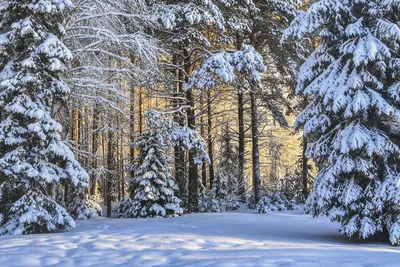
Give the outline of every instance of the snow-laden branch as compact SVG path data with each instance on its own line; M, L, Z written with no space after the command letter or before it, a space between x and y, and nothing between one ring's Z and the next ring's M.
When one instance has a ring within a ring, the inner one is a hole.
M189 82L185 86L186 90L193 88L204 89L210 89L216 86L217 81L221 81L228 84L238 83L240 77L242 81L247 81L247 84L253 83L260 87L261 85L260 74L266 71L266 66L264 65L262 56L255 50L253 46L248 45L244 45L242 49L237 51L225 51L219 52L210 56L206 55L206 59L199 70L194 71L192 76L189 78Z

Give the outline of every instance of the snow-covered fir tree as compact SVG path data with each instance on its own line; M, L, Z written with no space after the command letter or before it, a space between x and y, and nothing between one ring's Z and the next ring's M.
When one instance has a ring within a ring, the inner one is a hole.
M102 215L102 210L101 206L94 201L90 199L88 199L83 189L84 188L74 188L68 192L68 197L66 205L66 208L69 214L75 219L82 220L98 218Z
M400 0L349 0L345 1L329 0L321 0L313 4L309 9L298 16L286 32L284 39L291 37L302 38L308 35L318 39L318 46L300 70L297 91L300 95L310 97L312 101L297 118L296 127L304 129L304 134L310 142L307 151L308 155L320 162L322 167L315 180L314 189L307 202L307 207L314 216L327 215L333 220L341 223L341 233L350 237L366 238L381 233L388 234L391 244L399 244L400 238L400 185L399 143L400 125L400 85L399 81L400 67L399 53L400 41L399 16Z
M1 116L0 127L0 183L2 187L0 206L2 217L0 234L26 234L58 231L74 227L74 221L64 208L59 205L51 197L55 184L61 181L68 181L74 186L86 186L88 176L75 159L74 155L61 138L61 126L52 118L55 108L71 90L59 77L67 68L66 64L72 59L72 54L60 39L65 31L62 25L64 13L73 7L70 0L47 1L39 0L9 0L0 2L0 56L1 60L0 71L0 112Z
M180 205L181 200L175 195L179 189L172 176L169 164L171 159L168 155L170 132L174 125L173 121L169 119L162 119L157 112L148 112L146 129L144 133L139 138L136 145L140 152L137 162L137 173L133 183L133 189L134 191L130 207L125 209L123 217L175 217L180 215L183 211Z
M221 150L220 161L217 167L215 180L214 181L212 190L216 197L231 202L237 201L242 198L238 195L240 186L238 180L238 153L236 148L233 143L232 133L229 128L229 124L227 122L226 124L221 137Z

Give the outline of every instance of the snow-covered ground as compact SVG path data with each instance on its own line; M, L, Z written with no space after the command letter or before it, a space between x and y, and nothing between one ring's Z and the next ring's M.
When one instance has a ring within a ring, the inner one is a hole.
M0 266L118 266L300 266L400 266L400 249L378 241L350 241L338 235L337 230L338 226L325 219L313 219L300 211L273 213L262 215L249 211L231 213L186 215L176 219L110 219L78 221L76 230L64 233L23 236L14 236L0 237Z

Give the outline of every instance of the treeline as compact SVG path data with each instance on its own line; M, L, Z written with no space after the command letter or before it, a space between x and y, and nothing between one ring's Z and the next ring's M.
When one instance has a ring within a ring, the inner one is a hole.
M104 16L85 17L81 22L91 26L81 30L78 25L70 28L79 57L75 58L74 72L81 75L72 77L73 92L68 109L59 113L68 138L74 146L81 163L91 176L88 194L92 197L118 201L128 193L129 179L135 176L135 171L126 171L139 153L134 144L138 135L142 134L146 123L144 115L147 110L154 109L173 118L179 125L187 125L198 132L204 140L209 159L195 165L190 151L183 151L179 145L173 148L173 172L180 189L180 197L192 204L190 210L197 211L198 194L211 189L215 178L218 164L221 160L221 141L224 134L231 135L238 155L238 177L244 201L247 193L262 191L262 187L277 189L282 187L280 179L285 178L295 185L299 197L299 192L307 194L307 187L302 191L300 187L309 180L308 165L302 170L301 163L283 166L280 159L283 145L276 133L277 127L290 127L285 115L295 113L299 101L293 98L297 69L301 61L301 51L306 52L307 43L280 45L281 34L297 13L301 3L286 1L255 1L245 4L235 0L228 4L185 1L159 1L155 3L137 3L128 14L125 6L110 7L106 1L94 9L96 14L113 13L105 18L112 26L103 23ZM243 64L255 64L253 56L261 55L264 69L260 70L260 86L248 78L253 74L235 67L226 58L235 56L234 50L244 51ZM292 161L301 160L299 147L289 153ZM101 32L104 36L93 38L90 31ZM92 61L96 61L98 73L93 73ZM80 36L84 41L77 44L74 36ZM254 51L246 53L247 45L254 47ZM207 76L220 76L207 81ZM284 134L291 141L297 139ZM131 40L120 40L128 35ZM107 34L99 31L100 26ZM259 199L259 192L255 201Z
M281 43L282 34L303 5L300 1L284 0L256 1L226 0L216 1L103 1L91 0L47 2L31 0L16 1L8 0L0 3L0 87L0 149L0 208L2 233L24 234L66 229L74 226L73 220L99 216L102 208L96 203L104 201L108 217L114 208L123 217L161 217L176 216L185 211L191 212L232 209L247 201L255 206L266 191L284 191L293 198L304 199L308 193L310 176L306 158L298 145L294 145L295 153L282 144L301 142L283 130L291 125L288 121L307 101L294 98L297 71L309 46L308 41ZM119 206L113 208L112 202L120 202Z

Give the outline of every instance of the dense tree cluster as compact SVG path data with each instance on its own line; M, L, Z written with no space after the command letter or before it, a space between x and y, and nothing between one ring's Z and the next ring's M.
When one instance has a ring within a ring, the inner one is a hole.
M393 245L400 241L399 135L400 115L399 66L400 22L397 15L400 9L399 0L342 1L332 0L309 1L291 0L163 0L159 1L59 0L0 0L0 234L27 234L66 230L75 226L74 219L90 219L105 215L111 218L113 210L121 217L176 217L185 212L218 212L235 210L245 203L262 213L299 208L295 200L306 201L306 210L315 216L326 215L342 224L341 234L364 238L385 233Z

